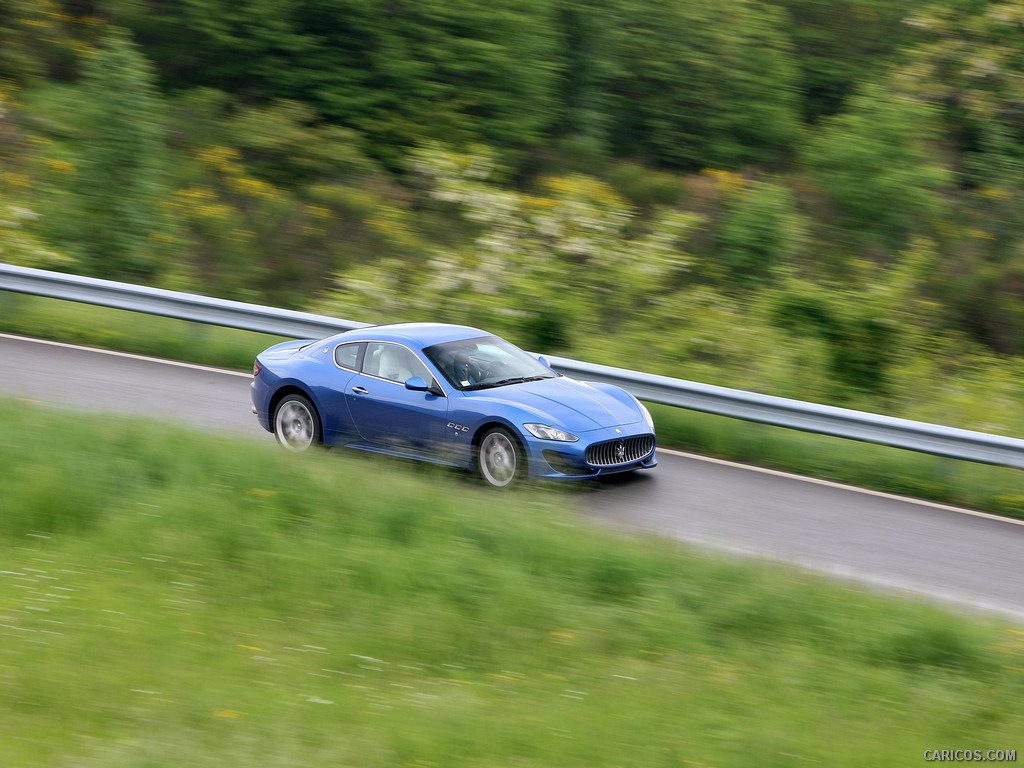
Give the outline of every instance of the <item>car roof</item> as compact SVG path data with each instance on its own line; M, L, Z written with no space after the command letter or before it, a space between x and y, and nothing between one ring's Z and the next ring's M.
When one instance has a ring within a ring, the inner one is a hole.
M410 322L367 327L347 332L336 337L337 340L353 341L362 340L396 341L420 348L424 348L437 344L466 339L494 335L485 331L467 326L440 323Z

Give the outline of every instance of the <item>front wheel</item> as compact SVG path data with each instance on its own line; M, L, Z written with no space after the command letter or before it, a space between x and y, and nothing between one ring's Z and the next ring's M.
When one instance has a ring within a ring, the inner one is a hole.
M285 448L294 452L301 452L321 442L321 430L316 409L308 399L301 395L294 394L284 397L276 408L274 419L274 433L279 443Z
M480 440L476 453L477 467L482 478L490 485L501 488L515 483L527 470L523 451L517 438L504 428L496 427L487 431Z

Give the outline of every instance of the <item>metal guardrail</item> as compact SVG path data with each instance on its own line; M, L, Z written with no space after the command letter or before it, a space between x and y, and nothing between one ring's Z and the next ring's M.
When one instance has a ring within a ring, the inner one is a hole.
M549 362L558 370L589 381L602 381L618 385L643 400L799 430L895 447L975 462L1024 468L1024 440L778 397L656 375L549 357Z
M369 324L240 302L43 270L0 263L0 289L15 292L49 297L198 322L297 338L322 338L344 331L364 327Z
M574 377L619 385L643 400L794 429L885 445L969 461L1024 468L1024 440L799 401L556 357L547 357L554 369ZM296 338L321 338L369 324L293 311L35 269L0 263L0 290L44 296Z

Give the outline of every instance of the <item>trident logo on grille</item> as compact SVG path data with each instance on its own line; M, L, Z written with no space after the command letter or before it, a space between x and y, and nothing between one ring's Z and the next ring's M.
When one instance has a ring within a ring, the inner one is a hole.
M625 445L624 441L620 440L617 445L616 450L617 461L621 463L624 462L626 458L626 454Z

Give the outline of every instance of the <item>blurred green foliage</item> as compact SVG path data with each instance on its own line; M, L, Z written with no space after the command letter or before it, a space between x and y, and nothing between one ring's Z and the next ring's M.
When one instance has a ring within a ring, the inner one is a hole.
M66 252L74 255L87 273L146 281L178 261L176 228L170 217L167 202L172 193L167 173L166 121L162 113L163 103L155 88L151 66L126 33L115 27L104 40L83 62L81 84L74 98L76 112L72 137L77 152L74 172L70 177L60 209L54 210L54 243Z
M727 271L725 276L740 285L752 288L762 287L776 279L782 266L795 263L805 255L809 223L799 211L792 193L786 186L772 181L755 181L746 185L724 204L722 218L716 232L716 253Z
M407 320L438 313L449 319L508 329L527 345L550 350L577 348L579 338L621 331L646 314L643 309L666 297L688 264L681 247L696 219L673 210L639 223L633 208L604 182L580 175L539 180L536 193L523 194L494 183L495 167L487 155L462 155L428 147L413 154L413 171L434 202L448 207L473 226L474 236L470 244L459 249L430 247L422 261L376 261L344 273L325 302L326 309L344 307L346 311L377 320Z
M791 150L800 133L798 106L799 83L783 16L766 4L730 0L680 3L669 0L624 0L613 10L616 19L611 50L616 69L609 83L613 124L610 140L617 153L646 159L653 164L680 168L729 167L780 160Z
M836 222L851 245L878 246L887 251L898 248L913 234L928 232L930 224L940 218L942 202L941 193L949 188L950 174L931 148L936 135L932 108L927 103L888 89L885 85L872 83L852 96L843 112L827 119L806 148L806 161L812 169L812 178L833 208Z
M823 3L818 0L637 0L475 1L259 0L164 3L148 0L13 0L0 7L0 191L1 258L367 320L438 319L485 325L532 348L752 389L946 421L974 414L964 426L1008 428L1018 417L955 404L958 391L1001 391L1024 351L1024 221L1018 214L1024 189L1024 54L1018 40L1024 3L893 0Z
M860 83L873 81L885 72L887 68L901 61L906 51L928 38L919 25L912 22L916 13L930 5L929 0L859 0L855 2L825 2L821 0L770 0L770 4L784 10L791 19L786 31L793 44L793 54L800 69L800 89L803 112L809 124L817 124L821 118L838 112Z

